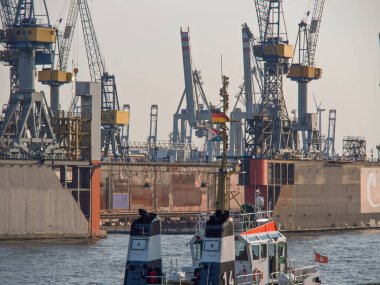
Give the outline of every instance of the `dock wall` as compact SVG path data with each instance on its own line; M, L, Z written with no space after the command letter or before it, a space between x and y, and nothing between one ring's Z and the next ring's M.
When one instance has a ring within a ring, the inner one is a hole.
M90 236L90 232L89 223L71 194L67 189L63 188L58 178L53 169L49 166L29 163L25 165L21 163L11 164L2 163L0 166L0 239L23 239L46 238L82 238Z
M371 213L364 212L362 206L365 202L362 197L362 193L367 191L366 181L362 179L362 169L380 170L380 165L376 163L351 162L345 163L331 163L320 161L298 161L294 163L294 185L277 185L280 189L276 205L274 211L274 216L283 229L294 230L363 227L369 226L373 227L380 226L380 207L374 208ZM377 198L380 202L380 191L379 193Z
M165 212L201 212L214 210L216 198L216 180L219 167L215 165L154 164L122 163L103 164L101 168L101 211L114 212L122 211L131 212L136 212L140 207L150 211ZM237 192L241 191L242 195L237 195L237 199L243 200L243 195L244 187L238 187L238 176L234 175L231 179L232 188ZM233 199L231 206L233 208L239 208Z

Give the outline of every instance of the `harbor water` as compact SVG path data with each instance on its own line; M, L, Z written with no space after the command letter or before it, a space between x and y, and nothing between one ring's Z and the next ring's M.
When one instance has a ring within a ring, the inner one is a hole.
M0 242L0 285L27 284L122 284L128 245L129 235L121 234L114 234L95 242L61 241L26 241ZM363 231L285 234L288 240L288 254L290 258L297 260L296 266L308 265L312 264L313 250L329 257L329 263L320 267L322 278L322 284L380 284L380 230L367 230ZM187 243L190 239L191 235L164 235L162 239L162 251L165 269L169 269L171 262L175 265L177 260L179 266L191 263Z

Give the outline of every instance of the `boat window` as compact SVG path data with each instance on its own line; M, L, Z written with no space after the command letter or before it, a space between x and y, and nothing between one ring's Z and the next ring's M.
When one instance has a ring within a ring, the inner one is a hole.
M281 236L277 231L276 233L272 233L268 235L273 239L282 237Z
M260 240L257 236L250 236L252 237L248 237L248 239L250 242Z
M235 260L238 261L248 261L248 255L247 251L246 244L245 242L240 240L236 240L235 243Z
M269 244L268 247L268 252L269 258L274 257L275 255L275 245L273 244Z
M205 241L204 250L209 251L218 251L220 247L220 242L218 241L207 240Z
M133 239L132 242L131 249L134 250L142 250L146 249L146 242L148 242L144 239Z
M259 245L253 245L251 246L252 258L254 260L258 260L259 258Z
M261 258L267 258L267 244L261 244Z
M280 245L279 248L279 256L281 257L285 257L285 245Z
M194 259L199 260L201 259L202 255L202 249L203 241L195 241L192 246L193 248Z

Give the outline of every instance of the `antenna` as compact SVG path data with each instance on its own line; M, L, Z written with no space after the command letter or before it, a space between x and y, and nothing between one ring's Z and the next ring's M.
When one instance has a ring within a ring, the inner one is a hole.
M223 56L221 53L221 79L223 83Z

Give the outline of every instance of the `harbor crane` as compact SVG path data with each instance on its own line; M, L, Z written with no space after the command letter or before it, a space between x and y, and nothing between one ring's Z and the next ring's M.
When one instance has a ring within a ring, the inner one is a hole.
M17 49L6 49L0 52L0 61L5 65L10 67L10 94L15 94L18 88L18 53ZM0 14L1 18L2 26L4 30L11 28L14 23L15 17L17 10L17 4L16 0L0 0ZM2 41L3 45L6 42Z
M320 79L322 74L322 69L315 67L315 57L319 33L323 11L325 0L314 0L312 16L304 20L299 23L298 34L296 42L296 49L298 52L298 62L295 62L295 57L293 59L288 76L292 81L296 81L298 85L298 120L294 125L295 132L301 134L301 147L297 146L305 157L319 156L322 149L319 137L321 135L318 131L317 122L317 114L307 112L308 92L308 86L311 81ZM311 12L307 12L308 17Z
M240 92L236 97L236 101L233 109L230 114L231 118L230 129L230 139L229 156L234 156L238 157L244 155L244 142L245 140L251 145L254 139L251 133L248 133L246 137L245 137L243 128L246 120L252 120L255 112L257 112L258 106L256 97L261 97L263 82L263 75L264 71L261 61L256 60L253 51L254 46L257 45L257 40L246 23L242 25L243 64L244 66L244 81L240 88ZM237 106L240 102L243 106L243 110Z
M4 28L1 40L5 47L1 54L3 60L11 65L11 79L17 81L11 83L11 93L0 129L0 139L5 155L9 157L44 158L49 155L53 156L58 147L51 125L51 115L47 107L46 100L43 92L37 92L35 86L35 70L37 65L52 65L53 46L56 42L56 30L51 26L45 0L42 0L41 12L36 12L34 0L19 0L15 9L15 1L1 1L1 14ZM15 69L12 75L12 68Z
M253 118L246 119L246 128L245 133L246 137L245 144L246 152L249 156L258 157L283 157L291 155L294 145L291 124L286 106L283 90L283 75L288 73L289 65L289 61L293 56L293 48L289 43L285 23L282 4L283 0L255 0L255 5L259 29L259 41L254 47L253 52L256 59L262 62L264 67L262 92L257 112L253 113Z
M191 51L189 30L181 29L181 38L183 62L185 85L185 89L183 93L177 109L173 117L173 127L172 140L173 144L190 145L192 144L192 131L194 128L196 137L201 138L207 138L207 134L212 120L212 114L210 106L206 98L203 88L203 83L200 70L193 69L192 64ZM210 160L213 160L215 142L207 141L207 152ZM186 101L186 108L181 108L183 101Z
M103 157L108 157L110 149L115 159L122 155L123 150L121 142L121 130L128 122L128 112L120 110L118 95L116 85L115 76L110 74L106 69L103 57L102 57L95 30L87 0L71 0L69 11L64 32L61 38L57 66L60 72L65 72L67 65L69 54L78 16L80 15L85 44L88 63L91 81L97 82L101 82L101 123L102 127L101 134L101 139L102 153ZM59 90L60 82L53 81L47 82L51 87L51 93L53 114L55 113L59 104ZM78 96L74 95L69 110L69 115L76 114L78 102Z
M325 159L335 159L336 155L335 150L335 140L336 120L336 111L336 109L329 110L329 117L328 132L325 144L323 150L323 154Z

